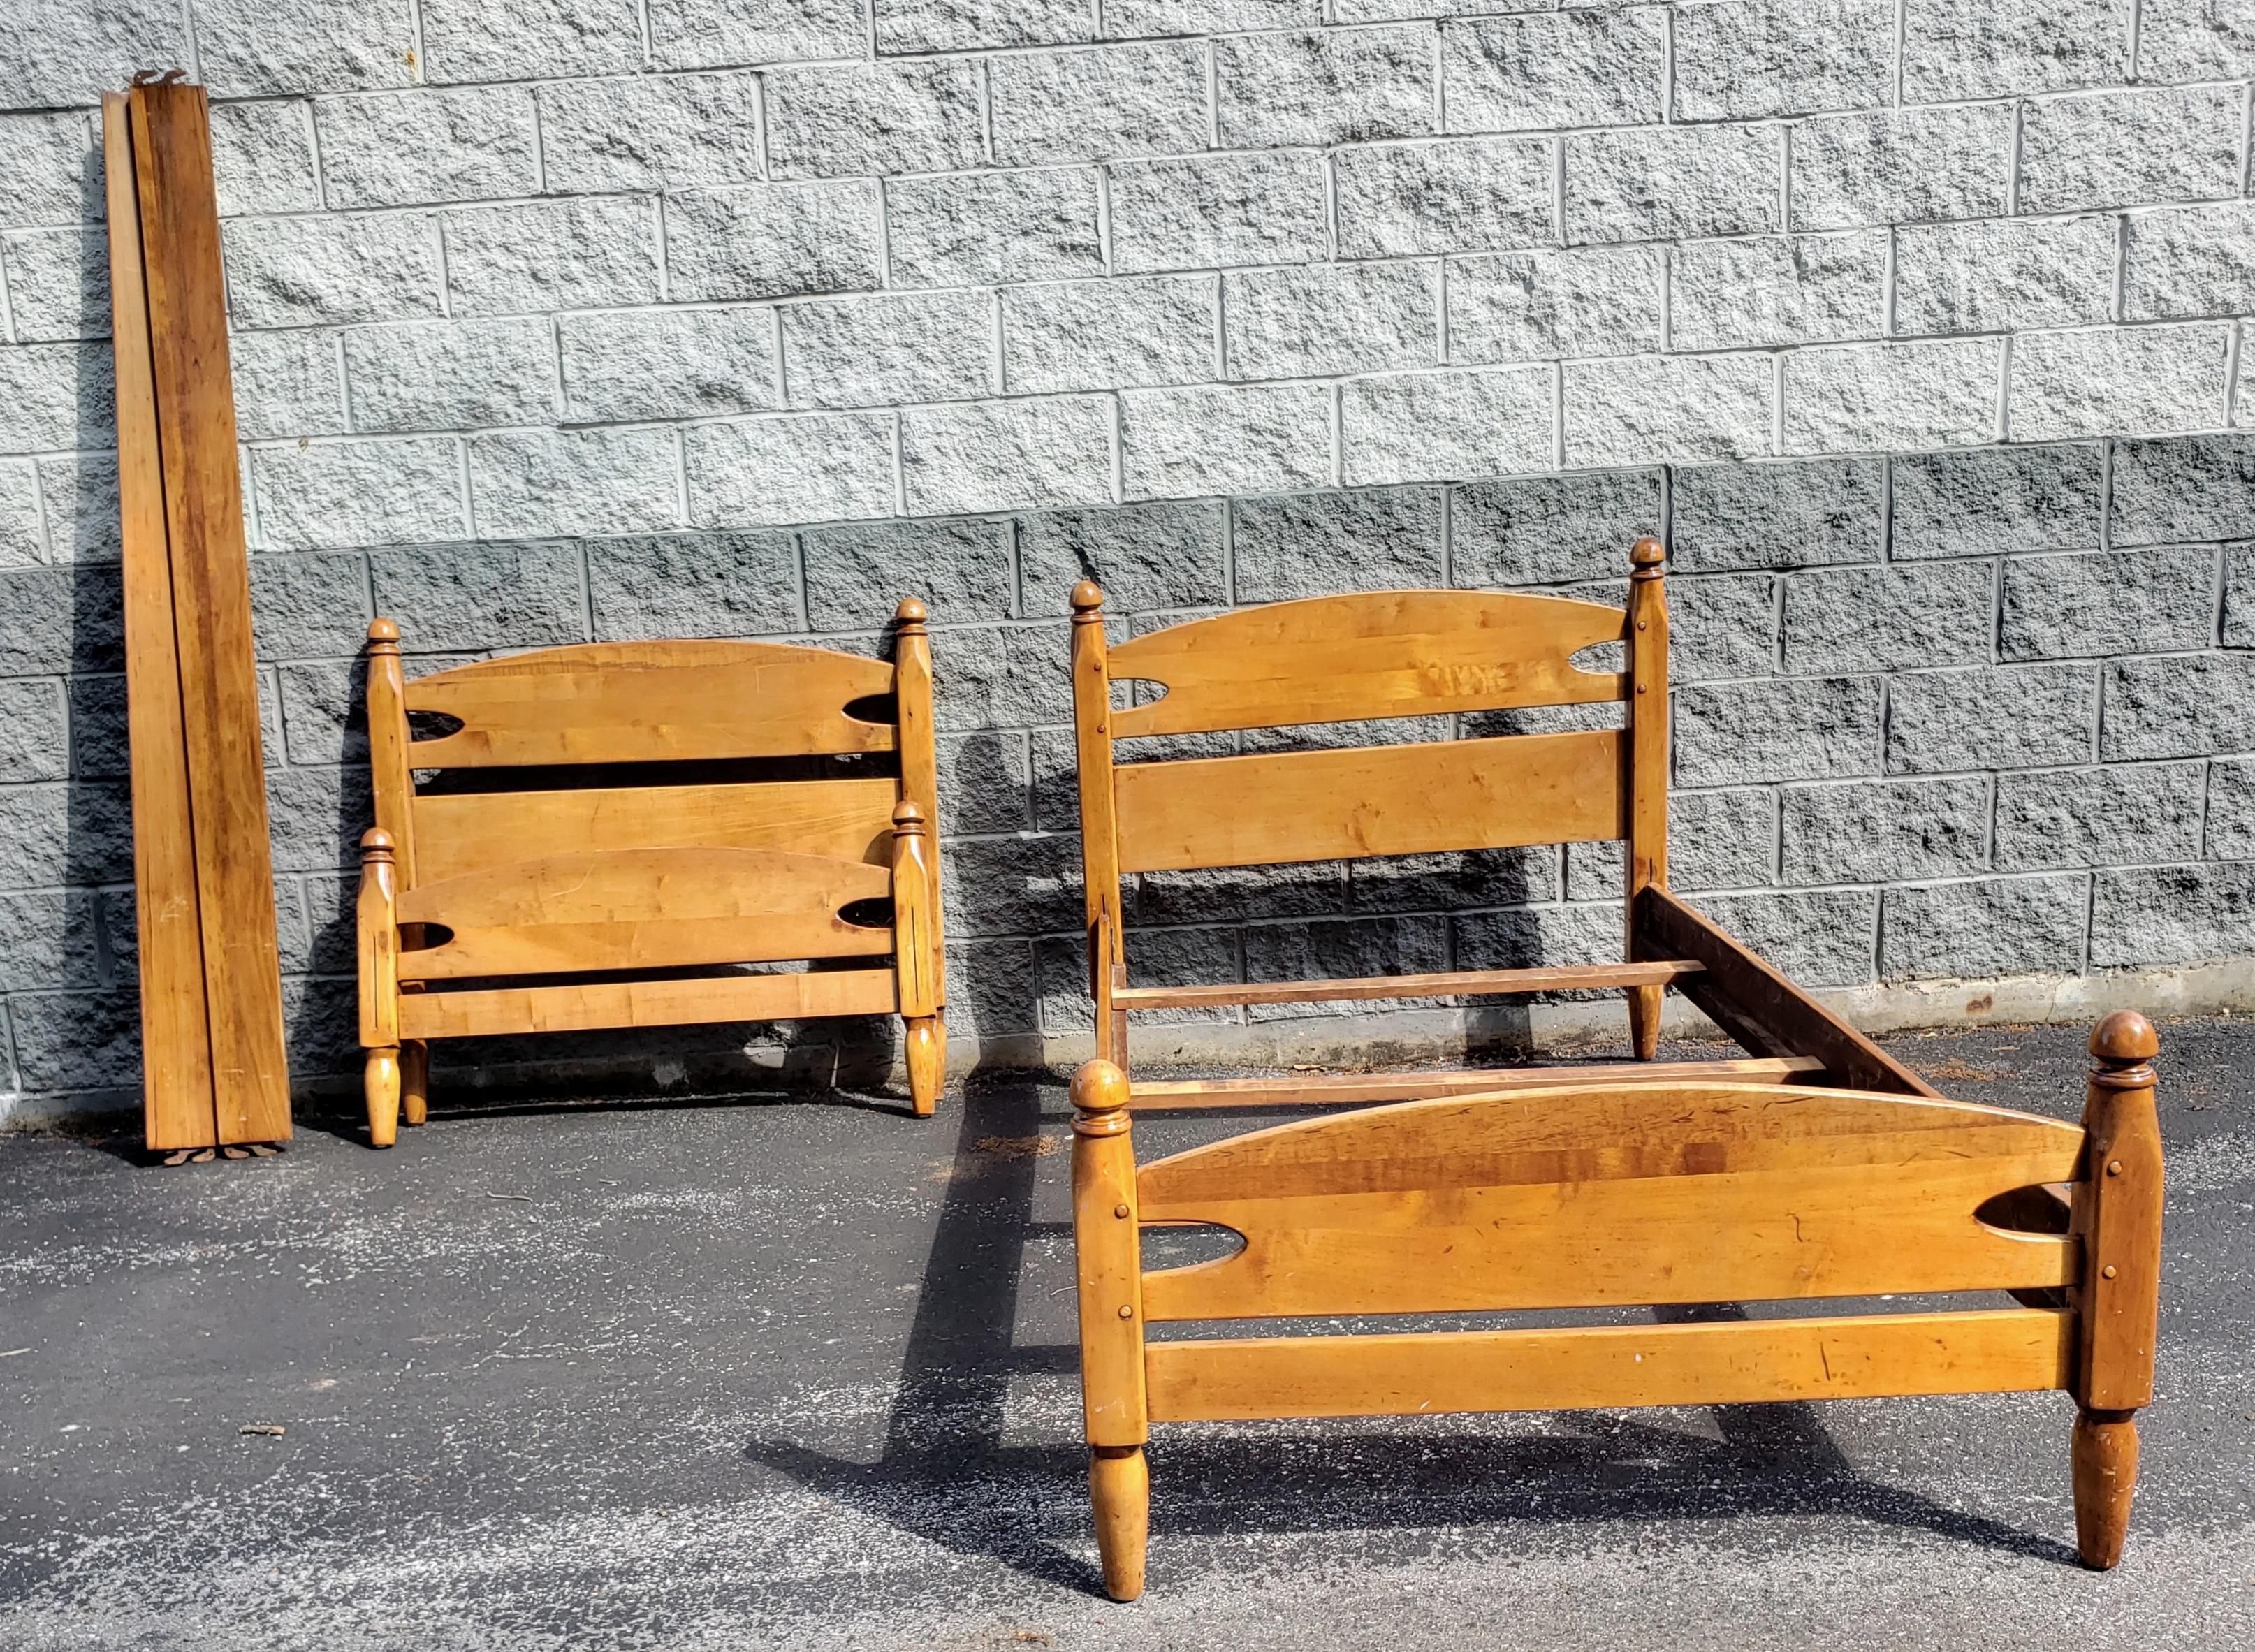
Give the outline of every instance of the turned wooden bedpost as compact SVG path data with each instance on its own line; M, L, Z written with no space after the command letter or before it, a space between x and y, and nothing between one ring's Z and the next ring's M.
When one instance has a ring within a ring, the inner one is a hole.
M1071 1086L1075 1109L1072 1180L1085 1424L1092 1454L1090 1483L1106 1592L1117 1601L1135 1599L1143 1591L1149 1484L1144 1451L1148 1435L1136 1179L1127 1075L1108 1061L1085 1064Z
M2086 1565L2103 1570L2118 1564L2125 1544L2136 1477L2139 1443L2133 1413L2152 1402L2163 1193L2161 1148L2154 1100L2156 1033L2145 1016L2126 1009L2107 1016L2092 1034L2089 1048L2094 1059L2083 1121L2087 1135L2084 1170L2077 1184L2072 1228L2081 1241L2083 1275L2073 1294L2078 1338L2075 1395L2080 1408L2073 1435L2073 1488L2079 1555Z
M1626 849L1627 959L1639 960L1638 895L1647 886L1666 887L1669 730L1668 626L1661 569L1666 552L1658 539L1646 536L1633 545L1627 624L1628 830ZM1649 1061L1655 1057L1664 988L1645 985L1627 989L1633 1044L1637 1058Z
M904 797L894 809L893 889L895 953L899 1012L904 1021L904 1051L913 1109L917 1117L931 1117L945 1081L945 1031L938 1013L937 971L933 961L938 951L938 928L924 814L917 803Z
M394 842L384 829L375 826L363 834L362 880L356 910L359 955L360 1041L364 1050L364 1092L372 1146L389 1147L396 1141L401 1089Z
M905 598L897 605L896 615L896 697L902 798L917 805L929 833L924 854L930 890L930 966L935 1016L944 1017L946 998L941 868L937 835L940 828L932 668L926 605L917 598Z
M368 630L365 707L369 734L375 824L389 837L394 854L394 893L416 884L412 809L413 785L407 749L410 735L405 714L404 674L398 626L390 618L380 616L372 621ZM427 1114L428 1044L417 1039L401 1044L398 1065L403 1121L411 1126L423 1124ZM402 990L418 990L419 983L408 983Z
M1127 1014L1113 1008L1113 991L1125 983L1124 934L1121 921L1111 728L1111 685L1100 587L1084 580L1071 592L1074 714L1088 947L1098 1058L1123 1065L1127 1058Z

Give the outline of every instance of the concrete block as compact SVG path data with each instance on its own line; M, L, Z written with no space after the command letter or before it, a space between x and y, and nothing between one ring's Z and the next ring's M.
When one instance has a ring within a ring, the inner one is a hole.
M656 214L649 201L624 198L591 199L458 209L443 214L449 287L456 315L646 304L658 299Z
M2146 440L2135 439L2117 442L2112 480L2111 539L2115 545L2255 538L2255 436L2228 434Z
M1680 686L1674 693L1677 784L1694 788L1788 780L1837 778L1879 773L1881 749L1881 682L1873 677L1767 680Z
M117 461L114 454L97 452L50 456L34 461L45 511L49 555L57 562L110 561L121 557L122 541Z
M0 679L0 784L67 778L69 768L66 699L62 684L53 679Z
M554 81L537 86L533 94L538 108L544 187L549 192L575 193L751 183L761 178L754 74L736 72Z
M775 63L858 57L868 50L869 14L865 0L650 0L647 5L652 64L664 68Z
M0 114L0 222L11 227L102 221L106 217L102 171L100 130L96 119L83 109Z
M1913 102L1947 102L2104 84L2128 80L2129 0L1907 0L1901 60L1904 99Z
M1782 140L1778 128L1728 126L1620 130L1576 135L1563 140L1565 176L1563 232L1568 243L1625 242L1774 232L1779 228L1782 188Z
M85 226L65 228L21 231L0 238L0 266L4 268L16 341L21 343L107 339L111 332L106 242L100 230Z
M1002 165L1040 165L1197 151L1206 144L1208 95L1206 53L1193 41L1167 41L1085 50L1002 55L987 60L994 158Z
M2207 0L2143 0L2140 9L2139 69L2143 76L2163 83L2237 78L2255 72L2255 17L2239 8Z
M770 308L729 307L600 313L562 316L556 320L565 418L596 422L680 418L766 410L778 405L776 320Z
M1563 450L1567 464L1580 467L1751 458L1769 452L1772 436L1774 383L1770 358L1764 354L1717 356L1643 356L1567 364L1563 370Z
M1233 507L1236 601L1242 603L1271 601L1338 592L1434 587L1443 584L1443 497L1439 489L1405 488L1337 491L1298 496L1238 501Z
M1319 0L1110 0L1104 9L1104 32L1113 37L1201 34L1216 32L1312 27L1324 19Z
M292 768L268 770L268 801L275 868L281 872L329 872L357 862L359 837L373 824L373 802L364 770L335 768Z
M807 627L800 610L798 541L788 533L723 531L638 536L587 542L583 548L594 640L625 641L687 636L745 637L801 632Z
M1549 906L1458 916L1451 920L1455 968L1492 968L1619 962L1624 953L1623 919L1618 906Z
M2039 665L1908 672L1889 679L1886 768L1893 774L2068 763L2089 761L2093 749L2098 708L2097 675L2087 666Z
M2022 212L2062 212L2228 197L2237 194L2244 95L2236 86L2105 92L2027 104L2023 112L2018 209Z
M37 484L35 460L22 459L0 463L0 570L35 566L46 564L49 558Z
M980 396L993 390L994 344L991 304L984 293L949 292L818 300L787 307L782 313L785 395L798 406L866 406Z
M2014 122L2012 106L1992 105L1890 110L1821 116L1795 126L1790 158L1793 228L1820 228L2000 214L2006 211Z
M1250 153L1122 162L1109 169L1108 184L1113 271L1128 274L1246 264L1311 263L1325 258L1327 212L1323 170L1317 158L1299 153Z
M70 759L72 777L81 779L123 777L130 772L126 685L123 676L77 676L69 680Z
M548 318L527 318L491 320L433 321L354 329L342 335L344 368L355 425L364 433L445 430L465 426L546 424L558 417L556 343Z
M1684 9L1675 16L1673 61L1675 119L1695 121L1752 118L1832 109L1878 109L1893 101L1896 23L1893 0L1727 0L1726 4Z
M122 671L123 663L121 575L113 565L0 571L0 678Z
M946 874L949 880L949 926L951 936L963 938L1071 933L1080 929L1083 907L1078 837L1065 834L1021 833L1008 837L960 840L947 846Z
M2246 760L2220 761L2209 764L2205 805L2205 839L2197 854L2211 859L2255 859L2255 763ZM2176 858L2191 859L2196 855L2184 855Z
M2097 545L2105 459L2102 446L2084 445L1907 455L1893 461L1891 554L1897 559L1936 558ZM2118 501L2123 486L2118 459L2114 482Z
M1994 854L1996 867L2006 871L2197 860L2202 855L2202 814L2209 764L2194 761L2012 773L1998 777Z
M1856 985L1871 980L1874 972L1880 892L1875 889L1718 895L1699 903L1704 913L1802 987L1823 988Z
M1070 396L976 403L906 411L901 415L902 471L908 510L920 515L1110 503L1113 499L1114 404L1109 396Z
M295 101L213 104L209 109L214 180L221 215L315 210L323 204L315 159L311 103Z
M467 531L460 445L452 436L348 440L251 448L247 475L256 499L261 545L267 550L302 550L411 543L458 538Z
M2229 652L2116 661L2103 665L2104 720L2098 754L2102 760L2148 759L2233 753L2255 748L2255 656Z
M1633 10L1584 10L1474 20L1442 28L1443 100L1451 133L1592 126L1619 126L1659 121L1664 109L1665 39L1661 13L1642 8Z
M1554 458L1553 369L1535 367L1377 376L1350 380L1342 389L1340 409L1343 480L1350 486L1482 476L1549 468Z
M369 761L363 668L356 662L329 660L280 665L271 674L280 738L264 751L269 769L288 763L303 766L327 766L348 763L364 765Z
M518 543L459 543L374 552L369 557L376 611L396 617L417 652L509 651L587 641L581 561L577 546L566 542L532 541Z
M277 6L242 0L196 0L193 9L199 75L214 98L264 96L297 92L327 92L411 84L417 76L415 26L407 0L383 0L350 11L313 3Z
M1890 889L1882 896L1880 974L1889 981L1924 978L1984 980L2035 974L2074 974L2081 970L2090 883L2084 875L1994 878Z
M1128 940L1131 978L1137 985L1187 985L1234 982L1240 978L1238 934L1228 928L1138 928ZM1046 1032L1087 1031L1093 1026L1093 1005L1089 995L1087 950L1082 940L1058 938L1034 943L1042 986L1042 1026ZM1237 1022L1240 1012L1233 1007L1210 1009L1138 1012L1135 1021L1137 1027L1191 1023Z
M1360 859L1345 863L1349 910L1359 914L1441 911L1451 912L1554 902L1562 897L1563 883L1558 845L1528 847Z
M2204 647L2211 642L2217 601L2215 555L2203 549L2167 549L2012 559L2004 566L1999 639L1999 656L2006 660L2101 656Z
M877 517L890 514L896 499L893 418L875 413L775 418L689 427L683 435L692 522L699 526L759 526Z
M249 571L257 657L262 661L357 657L363 647L370 618L365 560L357 552L257 555L249 559Z
M133 993L110 992L18 994L9 999L19 1082L28 1094L138 1089L141 1068L138 1002Z
M1774 660L1777 619L1776 579L1767 574L1680 576L1668 581L1668 600L1670 610L1670 675L1675 683L1769 675ZM1626 586L1616 594L1608 593L1607 601L1626 607Z
M2125 217L2123 314L2128 320L2167 319L2242 313L2255 307L2255 207L2243 200L2160 210Z
M1181 383L1209 379L1218 371L1217 281L1212 277L1185 276L1099 280L1008 287L1001 298L1005 387L1013 391L1042 393Z
M2060 333L2027 333L2014 338L2010 373L2010 432L2016 440L2050 440L2131 431L2156 435L2213 427L2223 424L2228 326L2209 322Z
M1366 258L1530 248L1555 242L1555 169L1550 140L1496 138L1438 144L1374 145L1341 150L1333 156L1339 257Z
M2093 218L1906 226L1896 231L1896 283L1893 329L1908 334L2006 331L2104 322L2111 319L2114 294L2117 230L2112 218Z
M1843 234L1694 244L1675 250L1670 266L1671 343L1677 349L1713 349L1879 336L1883 330L1888 238L1885 231L1854 231Z
M1861 781L1836 784L1786 787L1781 796L1781 877L1791 884L1865 883L1963 874L1982 868L1986 860L1991 782L1979 776L1927 779Z
M1811 348L1795 351L1784 360L1782 446L1789 453L1871 452L1949 444L1972 445L1994 439L2004 369L2002 342L1986 338Z
M951 945L947 949L950 997L947 1008L948 1031L956 1037L983 1038L1038 1031L1043 985L1035 960L1035 944L1018 938Z
M2236 545L2224 549L2223 573L2224 594L2220 628L2220 640L2226 648L2243 648L2255 645L2255 546Z
M1267 921L1280 918L1334 917L1347 908L1346 863L1334 861L1249 867L1230 867L1149 873L1130 879L1128 923L1136 924Z
M1449 358L1455 362L1516 362L1654 352L1661 347L1662 259L1655 249L1636 248L1528 251L1451 259L1445 272Z
M2255 949L2255 863L2234 862L2223 864L2143 868L2097 872L2093 879L2089 963L2097 969L2181 963L2202 960L2244 957Z
M1222 278L1222 313L1228 376L1242 379L1302 377L1434 365L1440 354L1438 298L1432 269L1416 264L1335 264L1231 273Z
M477 435L467 439L466 465L474 533L484 538L515 538L569 533L603 534L630 533L684 526L676 432L668 429L594 428Z
M439 245L435 226L420 214L308 216L240 221L227 225L222 237L231 319L237 327L288 327L392 320L441 314Z
M1099 227L1099 180L1094 169L1044 169L899 180L885 192L892 276L898 285L959 285L1101 276L1105 267Z
M0 109L33 109L94 102L99 88L124 88L136 70L153 64L175 65L189 61L185 10L163 0L110 0L110 4L57 6L39 12L36 35L32 32L30 14L11 15L10 48L0 60Z
M115 400L110 348L106 343L84 342L21 345L0 348L0 454L114 446L115 439Z
M1120 392L1126 490L1130 498L1180 497L1313 488L1329 485L1332 476L1331 390L1323 384L1131 390Z
M1028 753L1029 735L1022 732L980 733L951 735L938 742L940 829L943 835L1016 832L1032 827L1030 796L1031 775Z
M1430 29L1407 26L1221 37L1214 45L1217 121L1220 144L1233 149L1293 144L1315 145L1422 135L1433 130L1435 53Z
M99 895L78 890L0 894L0 991L27 993L102 986Z
M953 631L945 648L935 650L936 723L942 733L1029 728L1069 723L1071 717L1070 676L1058 664L1070 658L1069 624L1062 622Z
M1479 482L1454 489L1451 516L1452 569L1457 584L1470 588L1509 587L1625 576L1628 548L1639 536L1658 533L1661 524L1661 473L1647 469Z
M30 784L0 788L0 889L129 882L133 876L129 789L121 782L63 784Z
M1242 932L1246 977L1253 982L1433 973L1450 967L1449 920L1437 915L1338 920L1289 921L1254 925ZM1371 1003L1249 1005L1246 1012L1248 1022L1260 1023L1373 1012Z
M239 437L245 440L341 433L346 425L338 340L333 334L303 331L238 332L231 338L229 351Z
M863 64L850 67L786 69L764 77L770 175L777 179L850 176L948 171L978 166L985 160L979 70L974 63L958 59Z
M911 595L928 602L934 621L947 626L1013 617L1015 591L1007 524L991 522L903 523L810 530L802 536L806 572L808 619L815 630L881 629L890 622L898 601Z
M1224 566L1223 510L1219 503L1168 503L1061 511L1022 517L1017 526L1020 580L1025 612L1031 616L1065 615L1070 590L1080 579L1094 580L1104 590L1107 611L1113 614L1226 606L1229 600Z
M1769 886L1777 881L1777 792L1766 787L1711 791L1670 791L1668 816L1668 866L1670 887L1685 892ZM1617 842L1567 845L1567 893L1575 901L1619 901L1626 889L1623 846Z
M1988 562L1949 562L1819 570L1795 574L1786 580L1781 632L1783 668L1788 672L1817 674L1988 663L1992 636L1994 570Z
M643 53L637 8L623 0L422 0L423 76L436 83L599 74L638 70L643 63Z
M329 207L348 208L481 200L535 193L539 179L532 96L526 88L422 88L320 101L316 106L322 172Z
M882 285L882 225L877 186L866 179L844 182L775 185L669 196L664 203L670 297L674 300L777 298L874 289Z
M1083 41L1094 38L1093 12L1078 0L875 0L875 46L880 54L910 53Z

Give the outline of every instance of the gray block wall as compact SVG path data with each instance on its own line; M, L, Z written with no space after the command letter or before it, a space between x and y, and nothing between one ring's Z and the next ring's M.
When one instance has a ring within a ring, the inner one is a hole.
M2242 319L2255 311L2249 139L2255 26L2206 0L1742 0L1584 8L1401 0L25 0L0 19L0 1112L95 1104L137 1084L133 927L97 94L139 67L183 67L213 89L294 1066L309 1087L351 1072L350 847L368 814L355 656L372 613L397 617L415 666L573 640L695 634L805 638L870 650L898 596L925 595L936 615L958 1036L1016 1051L1084 1029L1064 593L1092 573L1131 629L1249 601L1392 585L1502 586L1618 597L1632 537L1664 535L1678 629L1676 882L1811 984L2076 975L2255 954L2255 439L2237 433ZM1581 849L1143 881L1134 897L1138 971L1189 980L1602 957L1617 949L1618 857ZM727 1082L752 1063L823 1075L888 1031L820 1026L465 1049L454 1080Z

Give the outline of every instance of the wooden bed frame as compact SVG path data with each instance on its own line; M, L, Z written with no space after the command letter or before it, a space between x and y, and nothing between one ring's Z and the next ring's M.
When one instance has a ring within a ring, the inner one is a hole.
M671 641L577 645L504 657L404 681L397 625L383 617L370 625L367 698L376 826L365 835L358 910L360 1027L371 1142L390 1146L403 1105L411 1125L425 1117L428 1040L455 1037L883 1014L902 1016L913 1110L931 1115L945 1080L945 992L931 664L924 604L899 604L896 662L765 642ZM789 779L627 769L568 789L552 772L582 765L700 764L895 753L898 774ZM417 770L520 770L523 789L417 789ZM863 967L759 974L727 966L832 959L872 960ZM459 727L418 739L409 718L437 713ZM885 917L857 903L889 901Z
M2083 1125L1936 1099L1784 1084L1591 1082L1379 1107L1262 1129L1137 1166L1128 1078L1109 1061L1091 1062L1076 1077L1072 1177L1085 1420L1105 1588L1123 1601L1142 1592L1148 1526L1148 1424L1156 1422L1703 1404L2062 1388L2078 1402L2070 1456L2079 1553L2091 1567L2114 1566L2125 1543L2138 1454L2133 1410L2151 1402L2162 1191L2149 1023L2121 1011L2099 1026ZM2009 1290L2022 1305L1654 1325L1151 1341L1155 1322L1939 1294ZM1243 1249L1220 1260L1152 1271L1142 1263L1140 1230L1170 1224L1213 1224L1243 1236Z
M1290 1002L1485 996L1595 988L1626 993L1636 1057L1654 1060L1663 991L1676 988L1749 1051L1746 1058L1697 1063L1133 1082L1129 1105L1138 1109L1386 1102L1582 1081L1812 1083L1932 1097L1932 1088L1667 889L1668 647L1661 545L1647 538L1633 545L1627 608L1522 594L1410 590L1317 598L1242 609L1107 644L1099 587L1084 581L1072 591L1075 715L1089 951L1099 1057L1128 1070L1128 1016L1136 1011ZM1340 980L1163 987L1129 986L1121 878L1137 873L1601 840L1626 842L1626 962ZM1161 736L1606 702L1624 705L1624 728L1254 755L1119 763L1116 742ZM1606 643L1625 644L1626 671L1583 670L1576 654ZM1132 680L1163 685L1163 696L1115 707L1113 685Z

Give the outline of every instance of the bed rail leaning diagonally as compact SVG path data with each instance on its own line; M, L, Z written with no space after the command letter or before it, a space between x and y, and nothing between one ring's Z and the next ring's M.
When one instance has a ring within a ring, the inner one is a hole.
M1591 1081L1365 1107L1235 1135L1140 1166L1134 1153L1129 1081L1115 1065L1098 1059L1076 1076L1072 1178L1085 1417L1104 1583L1116 1599L1133 1599L1143 1586L1149 1424L1162 1422L1702 1404L2062 1388L2078 1403L2070 1457L2079 1551L2089 1565L2112 1566L2123 1550L2136 1465L2135 1410L2151 1402L2162 1183L2149 1023L2125 1011L2102 1023L2081 1125L1944 1099L1785 1083ZM1974 1302L1914 1311L1791 1314L1718 1323L1150 1339L1155 1324L1907 1296L1965 1297ZM1230 1229L1243 1246L1221 1260L1147 1269L1141 1230L1188 1223Z

